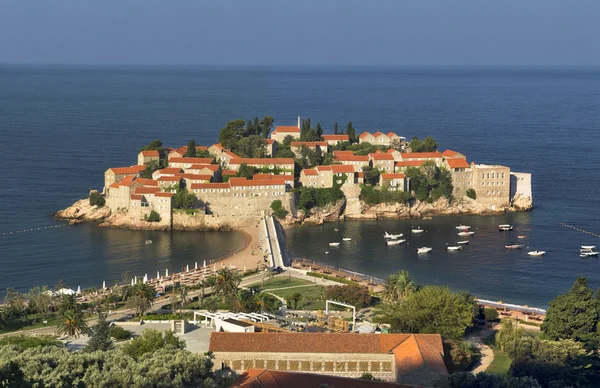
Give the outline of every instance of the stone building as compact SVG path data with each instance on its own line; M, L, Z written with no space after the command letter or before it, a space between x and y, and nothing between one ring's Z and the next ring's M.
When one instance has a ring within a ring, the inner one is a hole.
M265 139L266 145L267 156L271 157L275 157L275 154L276 156L278 150L277 143L274 139Z
M238 171L241 165L243 164L260 169L262 168L273 169L280 169L284 175L293 175L295 166L294 159L292 158L240 158L238 159L232 159L229 165L229 169L233 170Z
M458 158L446 158L444 161L444 165L450 172L452 176L453 190L453 194L456 198L460 198L466 195L466 190L473 188L473 173L471 167L465 158L456 157Z
M208 147L208 150L209 154L215 158L219 158L218 157L221 153L225 151L225 148L219 143L217 143L213 145Z
M187 168L183 171L187 174L205 175L209 175L215 179L219 181L221 174L221 167L217 164L195 164Z
M401 137L392 132L385 134L379 131L372 134L368 132L363 132L359 137L359 144L365 143L369 143L375 145L388 146L396 145L400 145L402 141L406 141L405 137Z
M291 142L291 150L297 158L302 148L302 147L306 147L314 151L318 154L323 154L328 152L328 143L324 141L317 142Z
M173 210L172 198L175 193L167 192L161 192L153 188L149 188L137 187L134 192L130 197L130 205L128 209L128 215L132 221L144 220L149 215L152 210L159 214L160 219L156 224L165 226L172 228Z
M161 169L160 169L153 172L152 176L153 180L156 180L162 176L174 176L178 174L183 173L183 169L176 167L169 167Z
M173 176L162 176L157 179L160 189L164 190L174 186L180 186L182 179L181 175L177 174L179 175Z
M440 334L367 334L345 333L232 333L212 332L208 351L213 353L215 365L223 365L230 368L238 374L253 368L263 368L279 371L311 373L343 377L356 378L368 373L384 381L420 385L431 385L432 381L448 373L444 363L444 351Z
M299 139L301 130L300 129L300 123L296 126L277 126L275 130L270 134L270 138L275 141L279 143L283 143L284 139L288 136L292 136L293 139Z
M372 167L384 172L390 173L394 172L395 163L393 154L387 153L378 152L374 153L368 154Z
M380 175L379 185L382 187L387 187L391 191L408 191L408 179L401 173L384 173Z
M481 203L487 206L492 210L500 210L501 208L510 206L510 168L505 166L497 165L472 164L471 167L473 179L472 185L476 192L477 198L477 202Z
M342 142L349 142L349 135L345 134L323 134L322 137L323 141L324 141L330 146L334 146Z
M353 166L349 165L331 165L327 166L318 166L313 169L302 169L299 180L304 187L321 188L330 188L334 186L334 183L338 185L347 184L353 184L364 183L362 182L364 175L360 172L356 172Z
M409 167L421 167L425 160L406 160L402 161L399 161L395 163L395 170L393 171L402 173Z
M240 159L241 157L231 151L225 150L219 154L216 158L217 162L224 168L228 167L231 160L234 159Z
M358 171L362 171L363 167L366 167L370 165L370 157L367 155L358 155L342 153L334 153L334 162L344 165L348 165L353 166L354 170L358 172Z
M399 161L425 161L430 160L435 162L438 167L442 166L443 161L444 159L443 155L439 152L412 152L408 153L401 153Z
M149 162L154 161L159 162L160 158L160 154L159 154L158 150L143 150L145 151L141 151L138 155L138 160L137 164L140 165L144 165Z
M206 158L184 157L173 158L169 159L169 167L173 167L187 169L193 165L202 164L211 164L215 160L212 158Z
M141 172L145 169L146 165L135 165L137 166L110 168L104 172L104 185L105 191L112 183L119 182L126 176L139 177Z

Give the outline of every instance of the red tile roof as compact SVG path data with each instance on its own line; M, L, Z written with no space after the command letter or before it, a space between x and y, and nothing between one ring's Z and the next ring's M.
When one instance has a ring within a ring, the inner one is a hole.
M145 157L159 157L159 153L158 150L145 150L140 153Z
M275 131L272 132L275 134L280 132L283 133L299 133L301 129L296 126L276 126Z
M209 181L213 178L212 177L211 175L201 174L191 174L186 173L178 175L182 178L192 180L202 180Z
M135 165L137 166L126 167L122 167L112 168L108 169L113 172L115 175L136 174L144 170L146 166L144 165Z
M130 197L131 200L141 200L143 197L143 195L139 194L131 194Z
M127 175L119 181L119 183L120 185L129 187L136 183L134 181L135 176L131 175Z
M332 173L354 173L354 167L350 165L330 165Z
M400 161L395 163L395 167L419 167L426 161L424 160L410 160L408 161Z
M387 136L385 134L379 131L376 132L372 135L375 137L383 136Z
M161 174L176 174L181 172L182 170L181 168L177 167L169 167L161 169L155 171Z
M186 170L197 170L208 169L214 172L218 171L219 167L219 165L213 164L193 164Z
M401 155L403 159L409 159L426 158L430 159L435 158L442 158L443 155L439 152L412 152L410 153L402 153Z
M243 164L252 165L294 165L294 158L240 158L238 159L233 159L228 163L231 165L239 165Z
M208 146L198 146L197 144L196 149L196 150L205 151L209 150L208 149Z
M380 176L384 179L403 179L405 178L404 174L400 173L385 173Z
M136 187L134 191L135 194L154 194L160 191L158 187Z
M229 179L229 184L233 187L243 187L261 185L261 186L284 185L286 184L285 180L281 179L261 180L256 181L247 179L242 177L233 177Z
M274 143L276 141L273 139L264 139L266 143L270 145Z
M348 151L334 150L333 153L334 156L353 155L354 155L354 151Z
M160 182L178 182L181 180L181 176L162 176L157 179Z
M386 135L390 138L395 137L399 136L395 134L396 133L390 132Z
M158 192L154 195L158 197L169 197L169 198L174 196L176 194L172 192Z
M252 179L255 180L268 180L273 179L271 178L277 175L269 174L262 174L258 173L260 174L255 174Z
M451 157L459 153L448 149L444 151L443 150L442 155L447 157Z
M219 143L217 143L213 145L210 147L214 147L218 149L222 150L226 149Z
M303 169L302 172L304 175L309 176L314 176L318 175L318 173L316 169Z
M335 155L335 160L338 161L357 161L368 162L369 160L369 156L367 155Z
M368 155L374 160L386 160L393 161L394 159L393 155L386 153L372 153Z
M174 157L169 160L169 164L174 163L180 163L201 164L210 164L212 163L214 159L212 158L206 158L184 157Z
M400 152L395 149L391 148L392 149L387 150L387 153L392 154L396 152Z
M333 165L329 165L325 166L317 166L316 169L318 171L330 171L332 170L331 166Z
M471 167L467 161L465 160L467 159L459 158L450 158L446 159L446 162L450 168L469 168Z
M230 151L227 150L223 152L225 154L231 157L232 158L241 158L240 156Z
M114 184L113 182L110 186L109 184L109 188L119 189L118 188L120 187L119 183L114 182Z
M233 170L229 170L225 169L226 170L222 170L222 176L233 176L237 175L237 171Z
M206 188L210 189L223 188L230 188L230 184L228 183L196 183L191 185L191 190L198 189L202 189Z
M362 139L363 138L367 137L371 135L369 132L364 132L358 137Z
M134 181L140 185L145 186L158 186L158 181L151 179L142 178L138 178Z
M364 172L361 171L357 173L358 178L364 178Z
M344 388L419 388L418 386L366 380L309 373L292 372L264 369L248 369L233 382L231 388L316 388L325 385L329 387Z
M349 139L349 135L345 134L337 134L339 135L331 134L325 134L323 135L322 136L323 140L328 141L338 140L341 141L348 141Z

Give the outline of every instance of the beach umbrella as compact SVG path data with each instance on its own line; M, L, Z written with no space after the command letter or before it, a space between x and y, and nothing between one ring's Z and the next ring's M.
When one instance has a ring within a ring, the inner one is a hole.
M166 273L165 277L168 277L169 276L168 269L166 269Z
M143 280L144 283L147 283L148 281L148 276L149 275L145 274Z
M106 288L106 281L103 281L103 284L102 287L104 291Z
M206 270L207 265L206 267L206 260L204 260L203 265Z
M198 269L198 264L199 263L195 262L195 269Z
M186 272L189 272L189 265L190 264L186 265Z
M76 292L76 295L81 295L81 288L79 285Z
M161 272L157 271L157 279L160 280L160 273Z
M134 284L134 280L132 277L131 282L132 287Z

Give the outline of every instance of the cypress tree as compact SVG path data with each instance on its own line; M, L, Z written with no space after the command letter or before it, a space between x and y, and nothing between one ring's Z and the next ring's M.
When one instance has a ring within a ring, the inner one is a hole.
M353 127L352 122L348 122L347 129L347 131L346 132L349 137L349 141L352 143L355 142L355 131Z
M315 131L315 135L316 139L314 140L318 141L322 140L323 130L323 129L320 123L317 123L316 129Z
M257 134L257 135L261 136L262 134L262 129L259 124L259 120L256 116L253 122L253 127Z
M338 135L336 134L338 134L338 124L339 123L335 122L334 127L334 134Z
M188 144L187 149L185 155L185 157L195 157L196 151L196 144L194 140L190 140Z
M254 135L254 130L253 125L251 120L250 119L247 123L245 131L245 135L247 136Z

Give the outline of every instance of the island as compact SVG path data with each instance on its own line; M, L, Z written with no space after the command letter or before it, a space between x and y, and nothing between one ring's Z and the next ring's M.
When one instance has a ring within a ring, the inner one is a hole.
M92 190L88 197L55 214L57 218L68 219L72 223L95 221L104 227L162 230L233 230L256 225L264 216L273 215L284 225L320 223L342 219L420 218L441 215L474 214L495 214L510 211L527 211L533 208L530 173L511 171L510 167L496 164L477 164L468 160L465 154L449 149L439 152L437 142L430 137L422 140L415 137L409 141L393 132L364 132L359 135L351 122L345 128L333 127L333 133L325 134L320 122L314 127L309 119L298 118L297 125L273 127L274 119L268 115L261 119L229 121L220 131L219 142L209 146L196 145L194 140L178 148L164 148L161 140L155 140L140 150L135 165L108 168L104 175L104 187L100 190Z

